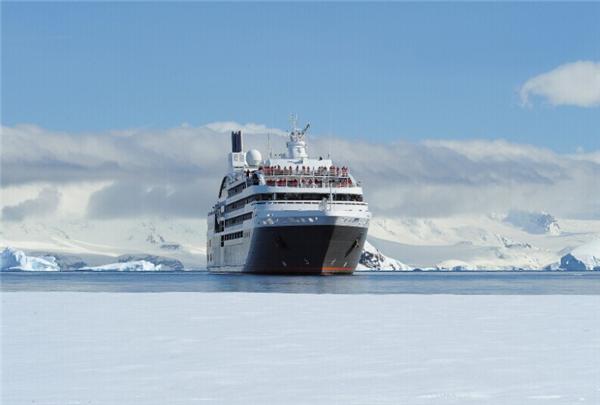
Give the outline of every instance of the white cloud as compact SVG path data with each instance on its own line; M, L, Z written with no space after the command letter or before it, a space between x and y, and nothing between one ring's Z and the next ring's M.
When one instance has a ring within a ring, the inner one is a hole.
M206 125L205 127L216 132L222 132L241 131L245 134L266 134L268 133L273 135L284 136L288 133L280 129L266 127L265 125L253 123L240 124L236 122L228 122L214 122Z
M523 105L530 105L530 98L533 96L538 96L547 100L551 105L570 105L582 107L589 107L600 106L600 62L584 61L576 61L578 62L564 64L548 72L541 74L530 79L521 86L520 91L520 95Z
M422 217L475 213L501 212L515 208L524 210L545 211L564 217L600 217L600 151L571 154L564 154L529 145L514 144L503 140L441 141L381 143L309 136L309 150L312 156L326 155L329 150L334 151L333 158L340 164L349 165L357 178L362 181L371 208L377 215ZM27 196L3 202L12 206L33 197L44 187L55 187L61 194L60 206L52 215L73 211L79 202L85 202L85 209L80 210L95 218L123 218L146 214L176 217L203 217L214 202L219 184L226 169L226 154L229 150L229 129L249 127L233 123L152 131L133 130L89 134L59 133L32 126L4 127L1 161L3 191L27 188ZM267 142L266 132L274 134L278 131L254 124L245 136L245 147L265 151ZM285 138L276 136L271 138L274 152L284 151Z

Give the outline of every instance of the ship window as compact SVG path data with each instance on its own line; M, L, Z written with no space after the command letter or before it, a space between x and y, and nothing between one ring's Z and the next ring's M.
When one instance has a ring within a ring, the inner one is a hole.
M224 241L238 239L243 237L243 231L238 231L240 232L236 232L224 235L221 236L221 246L223 246L224 242Z
M325 198L325 199L329 199L329 194L325 193L278 193L274 194L270 193L266 193L262 194L257 194L249 196L250 197L240 199L229 204L225 208L226 213L234 211L244 207L249 203L256 201L266 201L273 200L273 196L277 201L320 201ZM361 194L345 194L337 193L333 195L335 201L356 201L360 202L364 200Z
M288 200L301 200L300 194L294 193L286 193L285 195L285 199Z
M269 193L270 194L265 194L257 195L257 200L265 201L272 200L273 200L273 194Z
M325 199L329 199L329 194L323 193L276 193L276 200L283 201L320 201L325 198ZM356 194L343 194L337 193L333 195L335 201L363 201L362 195ZM261 194L256 200L268 200L272 199L272 194Z
M225 225L226 227L240 224L247 220L251 219L253 214L251 213L253 212L249 212L226 220Z
M228 195L228 197L230 197L234 195L239 193L244 190L247 186L245 182L242 183L232 188L227 191Z

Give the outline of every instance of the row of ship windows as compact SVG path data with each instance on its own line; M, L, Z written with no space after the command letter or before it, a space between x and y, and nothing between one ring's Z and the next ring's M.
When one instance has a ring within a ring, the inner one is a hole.
M221 246L224 246L224 242L228 240L232 240L241 238L244 236L244 232L242 231L237 231L239 232L235 232L224 235L221 236Z
M263 194L256 194L243 199L241 199L229 204L225 208L225 212L230 212L236 210L245 206L245 205L254 201L270 201L274 200L283 201L320 201L329 197L329 194L321 193L265 193ZM360 202L363 201L362 195L356 194L341 194L337 193L333 195L333 201L356 201Z
M225 220L225 227L231 226L243 223L245 221L252 218L253 214L252 212L249 212L244 214Z
M214 232L219 233L224 231L226 227L237 225L242 223L247 220L252 219L253 215L252 211L244 214L219 222L217 216L214 216Z
M230 197L244 190L247 186L245 182L244 182L228 190L227 191L228 197Z
M248 186L257 185L259 184L259 179L255 171L251 173L248 169L245 173L246 178L244 182L237 185L227 190L228 197L232 197L234 195L239 193L248 187Z

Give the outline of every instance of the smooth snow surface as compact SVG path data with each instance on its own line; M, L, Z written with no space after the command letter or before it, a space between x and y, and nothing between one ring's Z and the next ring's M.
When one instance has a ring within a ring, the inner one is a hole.
M231 404L481 404L600 404L600 296L304 295L225 293L218 294L202 293L121 294L117 293L2 293L2 404L177 404L208 403Z

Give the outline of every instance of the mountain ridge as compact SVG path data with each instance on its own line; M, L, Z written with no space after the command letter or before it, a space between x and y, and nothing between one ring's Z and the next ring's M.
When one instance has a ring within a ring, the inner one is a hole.
M541 232L524 229L520 222L506 220L511 214L496 214L434 218L405 218L375 217L370 225L368 242L363 253L363 266L367 269L380 269L386 267L399 270L415 269L462 270L479 270L486 269L509 270L517 269L542 270L550 267L559 268L562 257L600 236L600 221L560 219L543 212L522 214L550 230ZM157 217L124 220L67 220L51 222L4 222L0 235L0 247L10 247L21 250L34 257L54 256L59 266L70 268L98 266L119 262L125 254L129 261L149 259L156 264L170 260L176 269L205 269L205 245L206 223L204 219L169 219Z

